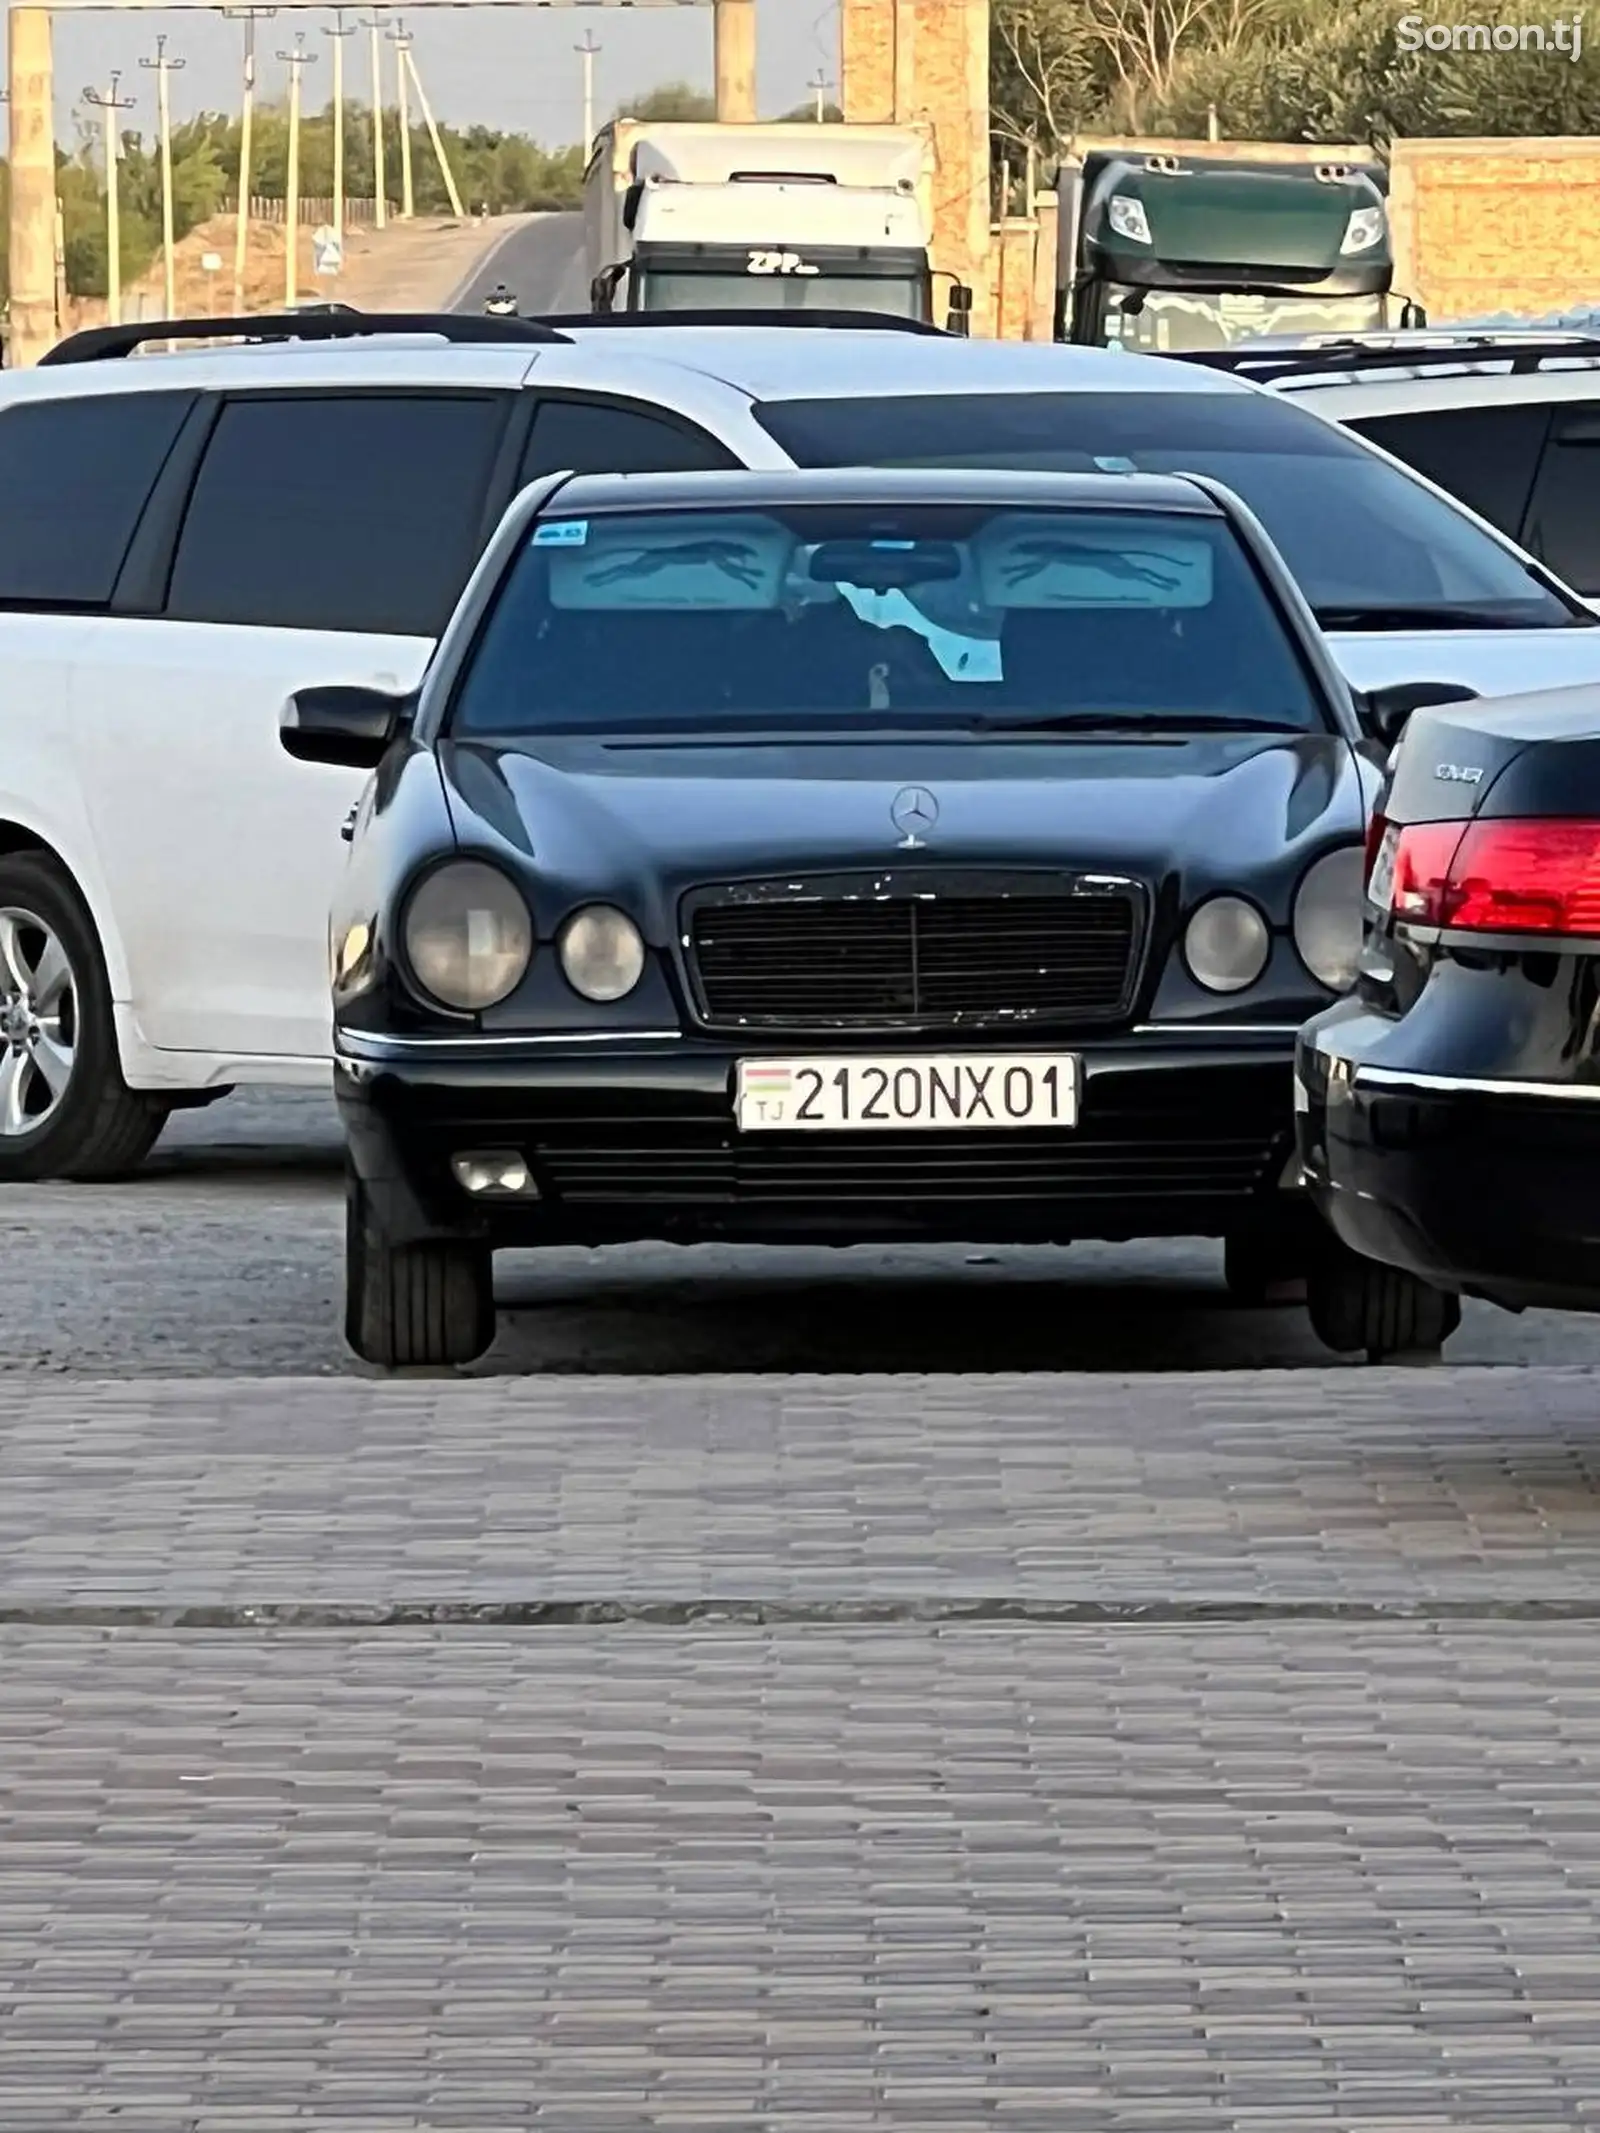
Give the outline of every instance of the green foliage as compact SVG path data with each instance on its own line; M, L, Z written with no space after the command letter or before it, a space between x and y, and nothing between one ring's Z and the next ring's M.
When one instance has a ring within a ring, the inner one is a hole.
M701 122L715 120L715 97L682 80L665 83L618 106L616 116L664 122Z
M1204 137L1213 108L1223 138L1385 143L1395 136L1588 134L1600 130L1600 37L1586 39L1580 59L1552 50L1407 52L1396 34L1401 17L1419 14L1424 22L1479 18L1548 27L1568 11L1548 0L1497 0L1493 9L1428 8L1413 0L1210 0L996 0L990 81L997 143L1059 152L1077 132L1125 132Z

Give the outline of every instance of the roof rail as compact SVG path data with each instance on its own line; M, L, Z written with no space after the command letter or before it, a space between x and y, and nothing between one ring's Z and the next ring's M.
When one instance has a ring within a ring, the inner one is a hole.
M334 341L376 336L429 335L465 345L565 342L568 336L534 320L450 313L370 313L331 311L149 321L89 328L66 337L40 358L41 366L83 363L124 358L151 343L239 339L251 341Z
M1242 343L1227 348L1164 352L1168 360L1186 361L1266 382L1394 369L1459 368L1476 365L1509 364L1512 375L1527 374L1559 361L1600 361L1600 335L1575 332L1569 334L1465 333L1450 339L1430 335L1412 345L1403 345L1399 337L1367 340L1357 338L1294 348L1254 348Z
M784 311L727 307L535 315L538 324L563 333L594 328L640 328L665 329L676 327L797 328L845 330L877 330L958 339L936 324L898 314L846 309L824 309Z

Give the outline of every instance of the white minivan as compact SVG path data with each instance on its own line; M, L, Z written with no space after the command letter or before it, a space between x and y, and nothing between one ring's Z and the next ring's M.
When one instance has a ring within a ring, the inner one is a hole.
M409 691L474 564L513 496L541 474L851 465L1190 472L1219 478L1252 509L1287 560L1356 688L1425 681L1488 693L1600 678L1600 623L1578 596L1499 533L1380 451L1270 392L1180 363L1086 349L971 341L909 326L817 330L814 317L727 327L674 316L564 326L453 316L431 322L349 314L259 322L250 343L141 356L152 328L102 328L65 343L38 369L0 377L0 1180L115 1175L141 1162L171 1109L205 1103L241 1084L322 1084L331 1054L327 914L364 773L295 762L279 745L279 714L297 687L343 682Z

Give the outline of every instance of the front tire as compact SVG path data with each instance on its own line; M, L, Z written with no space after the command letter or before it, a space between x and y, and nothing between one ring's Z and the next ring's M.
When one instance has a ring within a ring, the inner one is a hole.
M48 1179L101 1180L119 1178L137 1169L159 1136L168 1114L161 1100L129 1089L120 1070L109 984L92 921L68 872L49 854L25 851L0 856L0 1183Z
M1363 1258L1329 1238L1330 1247L1307 1279L1307 1304L1313 1332L1334 1353L1363 1353L1368 1363L1397 1362L1430 1363L1440 1361L1444 1342L1458 1329L1462 1317L1459 1297L1435 1288L1416 1275Z
M358 1180L351 1178L347 1188L345 1333L348 1344L363 1361L384 1369L458 1366L477 1360L492 1345L495 1331L491 1252L484 1245L456 1240L396 1245L385 1240L375 1225L369 1201Z

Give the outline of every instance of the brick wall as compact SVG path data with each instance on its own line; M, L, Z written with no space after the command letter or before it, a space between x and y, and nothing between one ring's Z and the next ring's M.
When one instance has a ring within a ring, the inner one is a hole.
M933 257L936 268L956 275L974 288L974 331L991 331L988 63L989 0L841 0L841 105L847 122L876 123L928 120L933 126L936 160Z
M1600 138L1406 140L1395 143L1391 175L1397 287L1424 303L1433 322L1505 311L1534 316L1600 302Z

